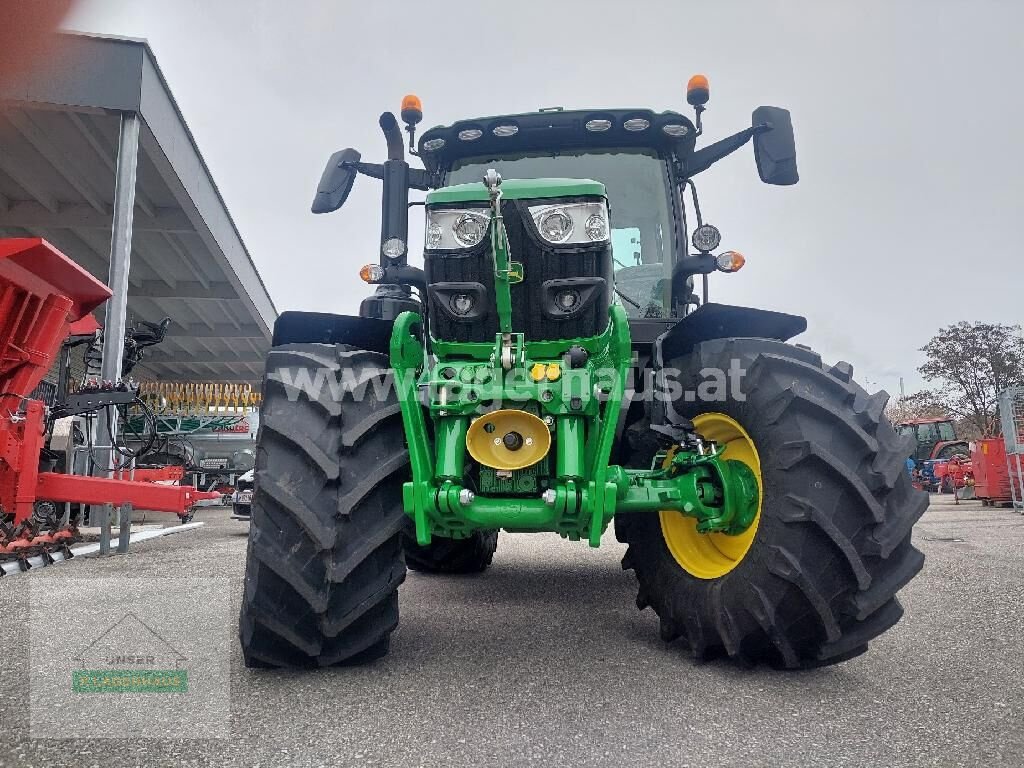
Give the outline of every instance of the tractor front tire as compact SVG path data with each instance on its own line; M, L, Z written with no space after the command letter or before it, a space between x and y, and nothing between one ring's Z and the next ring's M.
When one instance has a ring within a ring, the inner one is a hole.
M341 345L291 344L270 351L264 383L247 561L239 635L246 667L309 667L368 662L385 654L398 620L397 589L406 576L401 537L407 521L402 505L402 485L410 470L400 414L386 356Z
M418 545L414 536L408 533L404 537L404 548L406 564L410 570L434 574L464 574L481 573L490 565L497 547L498 537L498 530L475 531L466 539L453 539L434 537L429 545L425 546Z
M634 570L639 583L638 607L651 606L659 617L661 637L669 642L681 638L698 661L724 655L746 664L766 663L783 668L803 668L838 663L866 651L868 642L894 625L904 612L895 594L921 570L924 557L911 543L911 529L927 507L928 495L913 489L904 465L913 445L896 434L884 415L887 394L869 395L853 381L850 364L823 366L820 357L807 349L764 339L722 339L699 344L691 354L665 364L680 371L681 391L697 392L695 397L682 395L665 407L679 415L721 430L729 424L738 443L733 456L759 466L762 497L758 517L747 541L718 541L696 560L687 546L703 552L708 541L673 538L683 524L680 512L628 514L621 531L629 544L622 567ZM699 383L706 380L706 371L734 371L735 360L746 374L713 402L701 401ZM635 456L630 463L650 466L651 456Z

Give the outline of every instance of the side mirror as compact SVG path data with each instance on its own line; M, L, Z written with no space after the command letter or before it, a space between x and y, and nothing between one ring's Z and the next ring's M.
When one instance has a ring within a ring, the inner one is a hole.
M775 185L793 185L799 180L796 159L795 141L790 112L782 108L767 106L761 106L754 110L752 117L752 127L768 124L770 129L756 133L753 138L755 158L760 178L764 183Z
M345 202L352 188L357 172L355 166L361 159L360 153L356 149L347 148L333 154L328 162L320 180L311 208L312 213L316 214L333 212L339 209Z

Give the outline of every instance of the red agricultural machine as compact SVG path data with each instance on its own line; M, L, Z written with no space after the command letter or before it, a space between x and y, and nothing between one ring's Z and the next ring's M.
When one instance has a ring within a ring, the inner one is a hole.
M972 462L969 457L958 454L951 458L935 461L932 469L933 475L938 486L937 490L945 494L958 494L959 499L966 497L960 492L966 488L972 488L975 482Z
M1020 487L1020 477L1013 462L1008 462L1004 437L980 439L971 444L976 496L986 506L1005 506L1012 505L1013 497L1013 487Z
M15 561L27 569L29 558L40 554L44 563L52 561L52 552L59 550L69 557L68 545L80 537L74 524L59 526L53 514L40 513L62 502L96 505L109 504L182 514L198 500L211 497L190 487L131 480L76 476L54 472L42 460L45 438L51 417L45 402L29 397L50 369L63 340L68 337L72 324L83 319L112 295L109 289L41 238L0 239L0 563ZM117 382L76 393L72 412L98 411L132 395L131 387Z
M918 465L927 460L941 460L950 459L957 455L970 456L970 451L968 441L958 438L953 422L944 418L923 418L904 421L897 425L897 432L901 435L909 435L914 438L916 446L912 457Z

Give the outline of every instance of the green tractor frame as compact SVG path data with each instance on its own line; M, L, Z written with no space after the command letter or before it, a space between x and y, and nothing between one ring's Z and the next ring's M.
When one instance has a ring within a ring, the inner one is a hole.
M640 109L566 111L559 109L462 121L414 136L423 113L417 97L405 97L401 111L410 150L424 167L410 168L399 123L390 112L380 116L389 156L383 164L365 163L353 148L332 155L313 201L314 214L340 209L359 174L383 180L381 257L359 274L377 288L353 317L287 311L277 322L266 370L240 636L248 666L320 666L367 662L385 654L398 620L397 591L409 567L425 573L478 573L489 567L499 532L550 532L597 547L609 526L627 547L622 566L636 572L639 608L653 608L665 641L680 640L698 660L721 655L790 669L830 664L856 656L903 615L895 594L921 569L924 556L910 544L912 526L927 507L927 495L913 490L904 466L912 447L884 418L885 392L869 395L855 383L848 363L827 366L807 347L786 343L807 327L803 317L709 302L709 274L735 272L745 264L741 253L719 250L721 233L702 218L694 177L751 141L761 181L782 186L798 182L793 129L788 110L759 106L748 129L697 149L709 93L706 78L695 76L686 91L697 117ZM409 193L426 191L424 268L408 264Z

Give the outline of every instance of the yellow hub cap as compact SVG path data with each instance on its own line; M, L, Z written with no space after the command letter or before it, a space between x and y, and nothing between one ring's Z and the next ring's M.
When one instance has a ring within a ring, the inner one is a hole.
M745 532L735 536L719 533L702 534L696 531L697 520L676 511L659 511L660 521L664 541L677 563L690 574L701 579L716 579L733 570L747 554L754 540L759 523L763 496L763 486L759 456L752 439L739 423L725 414L714 412L697 415L693 420L696 431L703 437L724 447L723 458L740 461L748 466L756 477L759 495L757 511L753 522Z

